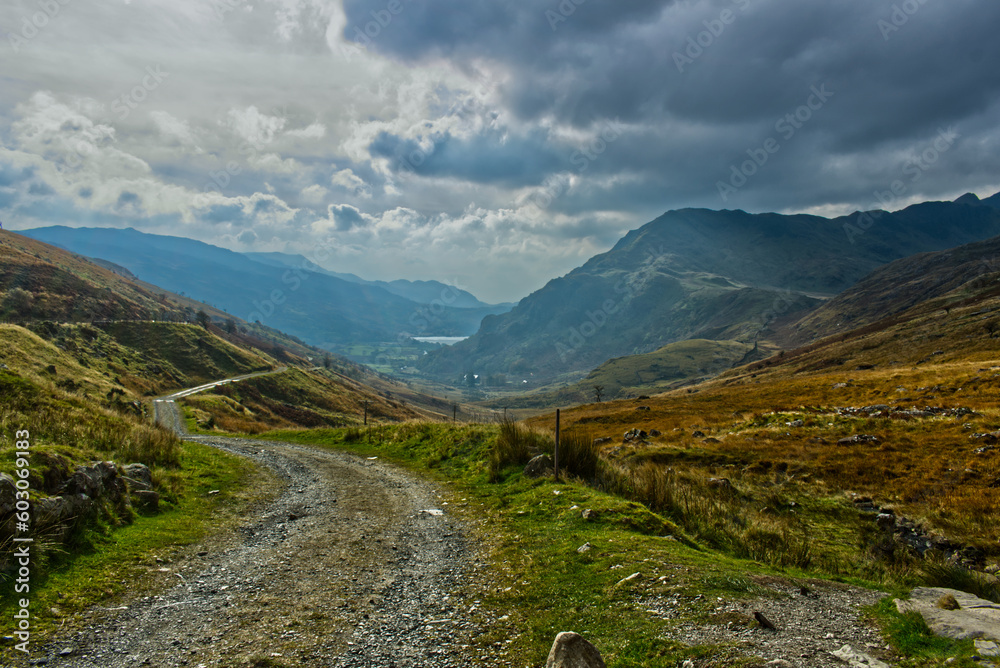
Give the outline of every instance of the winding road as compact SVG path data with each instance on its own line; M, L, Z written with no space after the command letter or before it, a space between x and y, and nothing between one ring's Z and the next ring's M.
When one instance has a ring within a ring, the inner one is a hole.
M33 656L59 668L85 668L250 666L437 667L494 665L471 646L477 634L476 602L464 599L463 582L478 566L462 525L449 515L436 487L382 461L293 444L250 439L187 435L176 400L205 389L260 374L251 374L175 393L154 402L156 419L186 438L247 458L268 469L278 481L276 496L243 519L235 535L212 538L179 561L151 569L156 594L125 601L120 608L88 610L80 627Z

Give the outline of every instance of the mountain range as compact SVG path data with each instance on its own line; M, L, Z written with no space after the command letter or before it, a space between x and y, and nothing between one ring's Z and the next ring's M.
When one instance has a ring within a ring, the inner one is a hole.
M297 336L313 345L329 349L361 342L397 341L402 336L464 336L475 332L484 316L505 311L509 307L484 305L467 293L443 284L394 284L394 292L379 284L346 280L294 256L276 255L255 258L187 238L146 234L133 229L95 228L74 228L55 226L22 231L27 236L103 262L120 266L143 281L202 300L251 322L259 322ZM470 304L470 296L476 305L467 309L454 304ZM408 292L415 300L399 294Z
M895 212L871 211L831 219L808 215L752 214L742 211L674 210L625 235L613 248L521 300L510 312L485 318L479 331L471 338L423 357L422 370L443 379L456 379L468 374L507 374L519 378L532 376L536 383L576 379L611 358L648 353L673 342L689 339L765 343L783 326L796 321L885 264L918 253L941 250L1000 235L1000 194L983 201L970 193L953 202L927 202Z

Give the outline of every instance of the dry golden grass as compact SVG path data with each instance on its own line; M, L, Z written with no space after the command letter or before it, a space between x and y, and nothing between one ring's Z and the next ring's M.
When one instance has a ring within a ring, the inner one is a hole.
M726 477L741 491L752 518L775 512L765 500L768 490L794 498L847 498L849 492L874 498L876 502L923 523L932 531L1000 555L1000 446L990 449L986 439L972 439L973 434L1000 430L1000 343L987 325L1000 302L992 298L950 308L950 314L934 305L895 321L829 340L737 369L709 382L645 399L586 405L562 411L564 428L593 438L610 437L611 442L603 446L604 455L622 469L651 483L655 467L694 479ZM910 418L841 414L837 409L885 404L898 412L916 407L969 408L975 414ZM661 432L643 442L623 443L623 433L633 428ZM878 442L839 445L839 439L861 434L875 436ZM553 415L528 420L535 428L554 429Z

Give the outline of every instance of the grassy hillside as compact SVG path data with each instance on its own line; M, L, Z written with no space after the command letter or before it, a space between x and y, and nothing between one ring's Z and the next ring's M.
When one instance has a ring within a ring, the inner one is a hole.
M990 433L1000 429L1000 340L996 336L1000 306L1000 283L993 274L873 325L733 370L703 384L669 392L640 402L650 410L639 410L637 401L623 401L582 406L562 412L564 427L588 438L608 438L604 454L629 473L672 470L672 475L704 483L711 478L726 478L761 522L788 516L791 500L803 507L817 499L873 498L875 503L916 521L927 533L973 548L970 557L1000 556L1000 454ZM623 442L622 434L632 429L642 429L648 436ZM531 422L551 429L550 415Z
M285 373L258 377L219 387L211 391L190 396L183 400L192 427L203 433L215 431L255 434L281 428L361 425L367 412L369 423L398 422L427 417L417 408L408 406L405 400L394 398L391 392L379 392L325 369L317 370L292 369Z
M891 263L879 269L782 332L787 339L803 343L836 333L846 332L903 312L928 300L942 298L957 290L962 294L974 297L982 286L986 285L1000 269L1000 236L982 242L969 244L943 252L921 254Z
M605 396L614 398L623 391L633 394L651 394L661 392L692 379L714 376L736 365L754 350L754 346L736 341L713 341L701 339L693 339L669 344L654 352L610 360L593 371L577 385L578 392L593 394L593 386L602 386Z

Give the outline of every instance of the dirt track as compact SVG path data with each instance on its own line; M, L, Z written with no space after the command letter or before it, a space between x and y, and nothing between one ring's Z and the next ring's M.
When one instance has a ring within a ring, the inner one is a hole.
M464 666L489 664L473 656L469 640L477 631L473 624L476 602L462 599L463 576L476 567L461 527L447 512L433 486L383 462L291 444L247 439L185 436L256 461L274 472L282 482L276 499L245 520L235 536L213 540L186 559L153 570L161 585L157 595L123 603L123 608L90 610L75 630L32 656L56 667L207 666ZM174 403L156 403L159 419L180 429L180 421Z

